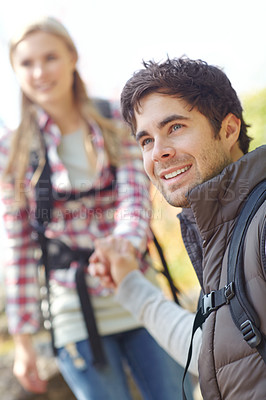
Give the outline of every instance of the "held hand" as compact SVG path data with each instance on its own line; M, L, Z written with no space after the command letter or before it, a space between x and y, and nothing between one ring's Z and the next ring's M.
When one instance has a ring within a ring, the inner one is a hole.
M111 275L110 264L108 260L104 255L104 253L99 246L96 249L96 242L95 245L95 249L89 260L89 271L91 275L95 277L99 277L101 280L102 285L109 288L114 288L115 284L113 280ZM104 240L106 239L100 239L102 240L100 241Z
M102 280L102 284L108 287L114 287L118 286L128 273L138 268L138 263L135 250L132 244L126 239L122 237L110 236L106 238L95 240L95 251L90 259L90 273L95 276L99 276Z
M13 372L16 377L25 390L35 393L45 393L47 389L47 382L41 379L40 379L37 367L36 360L36 354L32 344L31 337L28 335L18 335L14 337L15 345L15 357L14 361Z

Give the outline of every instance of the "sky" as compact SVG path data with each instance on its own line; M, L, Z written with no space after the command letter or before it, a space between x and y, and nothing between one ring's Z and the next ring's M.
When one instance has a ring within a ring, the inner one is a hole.
M19 89L8 59L8 41L15 32L18 26L42 15L50 15L57 18L66 26L73 38L80 54L79 69L88 87L90 95L112 99L118 99L123 86L135 70L142 68L142 60L163 60L167 57L177 57L185 54L191 58L200 58L223 69L240 95L256 91L266 87L266 31L265 26L266 4L265 0L155 0L12 0L7 2L0 2L0 57L1 63L0 86L0 117L6 125L12 128L16 126L19 118Z

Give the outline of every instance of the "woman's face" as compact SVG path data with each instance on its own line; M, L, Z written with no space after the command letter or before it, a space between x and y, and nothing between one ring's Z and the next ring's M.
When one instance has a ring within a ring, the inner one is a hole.
M69 50L65 42L60 38L55 35L42 31L38 31L30 34L17 45L13 52L12 57L13 67L19 83L22 90L26 96L46 110L53 106L57 106L67 101L72 100L73 73L76 65L76 57L74 53Z

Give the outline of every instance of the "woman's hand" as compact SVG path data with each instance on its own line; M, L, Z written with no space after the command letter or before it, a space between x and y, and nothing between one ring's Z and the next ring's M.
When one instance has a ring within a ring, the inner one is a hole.
M36 360L36 354L32 342L31 335L14 335L15 349L15 357L14 361L13 372L16 377L25 390L35 393L45 393L47 389L47 381L42 380L39 376Z
M107 287L115 287L119 285L128 273L129 273L133 270L138 269L138 263L135 249L128 239L111 235L105 238L96 240L95 243L95 250L90 259L90 263L89 268L91 275L100 277L103 285Z

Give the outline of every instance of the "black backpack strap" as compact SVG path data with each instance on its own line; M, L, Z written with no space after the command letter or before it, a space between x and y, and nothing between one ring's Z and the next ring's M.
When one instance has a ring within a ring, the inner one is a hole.
M192 355L193 345L193 341L194 335L198 328L201 328L208 315L202 313L201 308L199 308L195 316L192 331L190 345L188 353L187 360L183 375L182 382L182 396L183 400L187 400L187 398L185 392L185 378L191 361Z
M202 325L211 313L219 308L225 304L228 304L234 295L233 285L229 284L231 285L227 285L219 290L210 292L211 293L203 295L201 294L198 305L198 309L194 319L190 344L187 360L183 376L182 383L182 392L183 400L187 400L184 388L184 384L185 378L187 372L191 361L193 345L193 341L194 335L198 328L202 328Z
M49 164L48 159L47 151L45 151L45 163L43 169L39 178L35 186L36 202L35 219L39 226L40 227L45 227L50 222L52 214L53 206L53 196L51 180L51 169Z
M266 220L265 220L263 232L261 239L261 259L265 274L266 274L266 250L265 246L266 240Z
M230 309L233 320L235 324L242 333L244 338L250 347L257 349L266 364L266 339L259 329L259 320L256 312L250 303L247 297L245 287L245 278L243 268L243 251L245 236L252 219L257 211L266 199L266 180L265 180L258 184L250 194L244 206L241 211L236 224L230 243L228 259L228 268L227 272L228 276L228 282L234 283L235 296L233 296L230 302Z
M178 304L179 304L179 301L177 297L177 293L180 293L179 289L176 287L171 276L167 262L162 248L158 240L153 231L152 230L153 239L154 243L160 258L163 268L162 272L161 270L160 272L165 276L168 281L173 297L174 301Z
M33 224L42 252L42 263L44 266L47 291L48 311L48 317L52 323L50 307L50 292L49 277L51 266L49 260L50 255L48 250L49 246L48 244L49 240L45 235L45 230L47 225L52 218L53 202L54 197L51 180L51 172L46 147L45 150L45 164L39 179L35 187L36 203L35 220ZM88 257L82 257L82 249L78 249L78 253L75 259L80 262L76 274L76 280L77 290L90 342L95 366L103 366L106 361L102 344L98 331L92 306L85 280L85 263ZM51 323L51 332L52 346L56 356L56 349L54 345L54 335ZM96 192L91 191L82 193L81 196L94 194ZM36 155L35 153L33 168L37 168ZM66 198L64 193L62 200Z
M85 324L88 332L95 367L104 367L106 364L106 359L104 351L103 346L98 330L95 319L94 312L88 291L86 281L86 276L85 271L87 266L87 262L81 258L77 269L75 277L77 290L84 319Z

